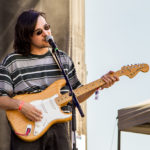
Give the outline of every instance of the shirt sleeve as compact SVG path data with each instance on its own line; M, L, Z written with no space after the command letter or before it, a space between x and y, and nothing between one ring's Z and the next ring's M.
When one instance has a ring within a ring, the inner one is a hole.
M10 98L13 94L13 85L12 82L13 84L11 77L11 76L9 72L6 68L5 66L1 65L0 66L0 96L10 96Z
M81 86L82 85L77 76L75 67L73 62L71 58L69 56L68 58L69 63L68 61L69 65L68 74L68 77L69 79L73 89L75 89Z

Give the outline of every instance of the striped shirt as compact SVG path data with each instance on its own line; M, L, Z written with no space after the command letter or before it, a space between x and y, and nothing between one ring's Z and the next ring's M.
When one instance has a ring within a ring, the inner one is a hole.
M31 54L28 56L22 56L21 54L13 53L12 53L5 57L5 58L0 66L0 96L6 96L6 95L11 97L17 95L17 94L32 93L39 92L43 90L57 80L60 79L64 78L64 77L58 66L53 58L50 51L43 55L35 55ZM64 52L59 50L60 58L63 65L64 69L68 76L71 86L75 89L81 85L81 84L77 77L73 62L72 61L70 57ZM68 91L68 87L66 86L61 89L62 94Z

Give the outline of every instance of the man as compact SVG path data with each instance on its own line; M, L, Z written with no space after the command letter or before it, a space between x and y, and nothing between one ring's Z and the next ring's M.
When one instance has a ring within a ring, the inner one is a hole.
M7 110L20 110L21 113L31 121L40 121L42 118L42 112L32 105L21 100L17 100L13 99L14 96L19 94L40 92L43 90L55 81L59 79L64 78L57 64L53 58L49 49L49 44L46 40L46 36L51 34L51 30L45 19L45 14L34 10L29 10L23 12L18 18L15 28L15 35L14 46L15 52L10 54L4 59L0 68L0 108ZM26 150L24 149L33 150L71 150L71 145L68 136L66 127L66 123L57 123L50 128L41 138L33 142L26 142L18 138L12 129L11 142L11 149L14 150ZM59 51L60 56L63 66L67 73L71 84L74 90L75 89L82 85L81 84L78 79L76 75L75 69L72 61L63 51ZM106 88L111 86L115 82L119 80L117 76L112 76L112 72L110 72L105 75L101 78L107 83L101 88ZM60 90L62 94L68 91L67 85Z

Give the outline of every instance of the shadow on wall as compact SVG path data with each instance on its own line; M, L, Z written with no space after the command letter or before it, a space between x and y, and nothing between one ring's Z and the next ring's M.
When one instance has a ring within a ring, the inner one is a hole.
M12 51L12 45L14 37L13 38L14 32L14 28L16 21L16 19L20 13L24 10L31 8L34 8L39 1L40 0L15 0L15 2L11 0L0 0L0 34L1 32L0 41L0 61L8 53L11 48ZM8 124L8 123L5 112L6 111L0 110L0 150L10 150L10 130Z
M14 0L16 1L8 0L0 0L0 34L1 32L0 41L0 60L7 54L9 50L12 50L12 45L14 37L14 28L16 21L16 20L18 16L22 11L30 8L34 8L39 1L40 0Z

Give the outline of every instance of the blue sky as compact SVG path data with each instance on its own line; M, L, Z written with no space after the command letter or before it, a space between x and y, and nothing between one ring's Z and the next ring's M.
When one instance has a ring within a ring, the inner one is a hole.
M141 63L146 63L150 65L150 1L148 0L85 0L85 6L86 10L85 14L86 20L85 24L86 36L86 61L88 74L87 79L88 83L99 78L110 70L116 71L121 69L122 66L127 65ZM100 91L99 100L94 100L94 96L88 99L87 108L88 144L88 150L117 150L117 112L119 109L134 105L143 101L150 99L150 72L146 73L139 72L132 80L125 76L120 77L120 81L110 88ZM133 133L126 133L122 132L121 146L121 150L149 150L150 144L150 135L137 134Z

